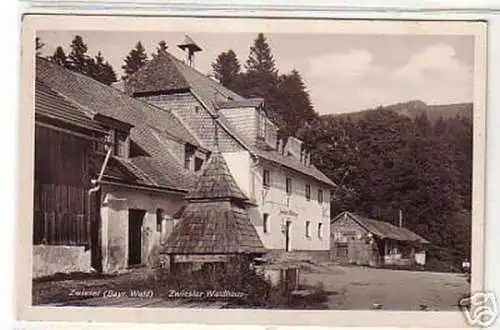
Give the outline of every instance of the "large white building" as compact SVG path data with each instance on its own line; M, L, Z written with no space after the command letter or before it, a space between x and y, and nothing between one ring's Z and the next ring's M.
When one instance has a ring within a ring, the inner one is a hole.
M247 99L229 90L214 80L199 72L184 62L165 52L152 60L129 78L124 85L124 92L133 97L142 100L176 116L197 140L195 145L181 144L171 141L170 146L180 163L184 164L185 168L197 172L202 168L216 142L229 167L232 174L239 187L256 206L250 211L251 219L266 249L280 251L301 251L316 257L327 258L330 246L330 191L334 185L332 181L310 163L310 153L304 147L302 141L294 137L280 138L278 132L278 128L268 119L264 109L262 99Z

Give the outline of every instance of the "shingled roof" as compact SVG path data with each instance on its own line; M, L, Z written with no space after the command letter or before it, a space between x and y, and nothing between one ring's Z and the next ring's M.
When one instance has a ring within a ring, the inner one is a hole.
M349 212L344 212L336 216L332 221L332 223L344 217L349 217L370 232L384 240L386 238L401 241L417 241L423 244L429 244L430 242L417 234L405 228L395 226L387 222L381 221L376 220L368 218Z
M103 84L85 75L75 72L69 70L45 59L37 57L36 64L36 78L52 89L62 95L80 108L85 109L92 114L101 114L132 125L137 126L147 124L169 132L172 136L197 146L199 145L196 139L175 115L170 112L133 98L125 94L113 87Z
M97 121L93 120L94 114L88 112L87 110L77 106L52 89L40 80L36 79L35 86L35 114L58 120L89 130L104 132L104 129Z
M134 183L154 186L163 188L188 191L192 187L193 177L167 148L154 131L159 131L172 138L198 146L198 142L183 125L176 116L169 112L133 98L110 86L105 85L87 76L71 71L45 59L37 58L36 65L36 92L38 96L42 95L43 99L38 99L38 109L42 111L63 112L74 117L74 110L86 114L77 118L83 126L90 123L81 121L86 118L90 119L97 115L103 115L133 125L130 133L132 141L146 153L138 157L132 157L128 159L118 159L122 167L133 174L137 179Z
M221 153L215 151L210 158L197 182L194 190L186 197L188 202L179 215L180 220L165 244L164 253L171 254L243 254L264 253L265 249L250 219L246 204L247 198L236 184Z
M243 107L258 107L265 101L260 98L252 98L248 99L241 96L186 64L169 53L165 52L160 54L132 75L125 83L125 91L132 95L181 91L190 91L204 106L213 117L218 117L217 121L224 130L244 146L251 153L272 162L283 165L293 170L314 178L320 182L329 186L336 186L331 180L314 166L307 166L292 157L288 157L274 150L267 150L248 141L240 135L223 114L216 114L218 109Z
M205 200L226 199L237 200L248 200L247 196L241 191L230 172L226 162L220 152L216 149L212 154L202 174L196 184L194 189L186 196L186 199L191 200L196 200L200 199Z

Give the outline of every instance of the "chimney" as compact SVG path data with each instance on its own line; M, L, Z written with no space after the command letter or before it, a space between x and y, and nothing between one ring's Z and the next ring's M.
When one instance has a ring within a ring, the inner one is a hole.
M403 212L400 208L399 210L399 227L402 228L403 226Z
M277 140L276 151L280 152L282 143L282 139L279 137L277 137Z
M308 152L307 157L306 165L309 166L310 164L311 154L312 153Z

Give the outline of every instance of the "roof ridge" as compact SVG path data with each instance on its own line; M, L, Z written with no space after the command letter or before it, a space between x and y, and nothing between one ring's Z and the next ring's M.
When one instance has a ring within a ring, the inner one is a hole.
M174 62L178 70L180 65L187 70L189 70L199 76L198 82L202 80L209 82L211 86L218 92L227 97L231 97L226 95L225 95L227 91L240 97L243 99L248 99L231 90L220 83L213 80L205 74L193 67L188 65L183 61L179 59L170 53L166 51L166 55L170 57ZM187 81L189 86L191 84Z
M80 109L85 115L90 116L91 119L94 119L95 115L99 114L98 113L79 103L74 100L60 91L56 90L43 81L43 79L36 77L35 76L35 81L37 81L42 84L49 89L63 98L74 106ZM45 59L48 63L50 63L53 67L57 67L57 70L63 69L67 70L72 73L76 73L75 72L68 69L60 66L60 65L53 63Z

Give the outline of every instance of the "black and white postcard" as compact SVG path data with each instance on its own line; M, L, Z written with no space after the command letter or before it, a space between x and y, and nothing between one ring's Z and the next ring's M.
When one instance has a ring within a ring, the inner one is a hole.
M231 323L235 324L435 326L463 327L488 324L496 315L495 302L478 318L474 311L478 299L486 303L493 298L483 291L483 260L486 62L486 26L484 22L435 21L319 20L307 19L130 17L25 15L23 24L21 126L23 146L19 169L22 174L18 239L17 292L20 317L31 320Z

